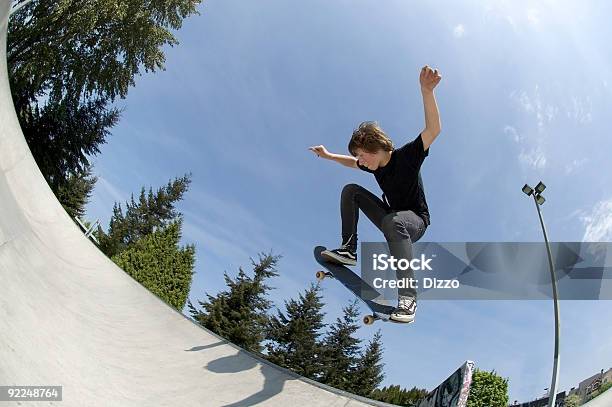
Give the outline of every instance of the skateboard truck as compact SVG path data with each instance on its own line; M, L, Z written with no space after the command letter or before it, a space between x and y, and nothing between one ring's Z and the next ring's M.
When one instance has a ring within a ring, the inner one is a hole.
M320 246L314 247L314 254L315 260L325 269L315 272L317 280L321 282L328 277L338 281L354 295L365 305L367 306L372 313L364 316L362 320L365 325L371 325L378 320L385 321L399 322L389 318L395 307L374 301L382 295L367 282L344 265L334 262L330 262L320 254L327 248Z
M331 272L321 271L317 271L315 275L317 279L317 280L321 281L328 277L334 278L333 274Z
M366 325L371 325L378 319L380 319L377 316L373 315L367 315L363 317L363 323Z

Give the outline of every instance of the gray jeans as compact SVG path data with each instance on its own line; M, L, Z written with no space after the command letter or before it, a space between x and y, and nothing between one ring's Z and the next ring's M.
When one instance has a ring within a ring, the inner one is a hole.
M418 241L423 235L426 229L425 221L412 210L396 211L371 192L357 184L346 184L342 191L341 200L342 237L344 243L352 235L357 236L357 225L359 217L359 208L378 229L382 231L389 246L390 254L397 259L412 259L412 243ZM405 270L397 269L397 279L414 278L414 272L410 269ZM416 297L416 290L412 288L402 288L397 290L399 295Z

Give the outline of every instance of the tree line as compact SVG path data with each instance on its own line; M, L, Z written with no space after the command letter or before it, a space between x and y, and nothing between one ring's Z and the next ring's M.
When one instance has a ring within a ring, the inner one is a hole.
M121 111L111 105L118 98L125 98L137 75L164 69L163 46L179 44L171 31L181 29L184 18L199 14L197 7L202 0L162 0L153 2L142 0L33 0L11 16L7 41L7 58L12 97L25 138L40 170L61 204L71 217L82 217L97 180L90 159L97 155L121 117ZM379 387L384 378L382 335L378 330L366 345L358 338L358 308L355 302L346 305L332 324L325 324L320 287L312 285L294 298L286 300L283 308L271 313L272 303L267 297L269 280L276 276L280 256L262 253L253 265L252 276L241 268L235 278L225 274L227 289L198 302L199 309L188 300L195 264L195 244L181 245L182 214L175 208L188 189L192 175L186 174L155 190L142 188L139 195L124 204L115 203L107 230L99 226L95 233L102 251L125 271L179 312L187 305L192 319L246 349L307 377L356 394L399 405L413 405L427 393L415 387L409 390L396 385ZM470 407L507 405L507 382L494 373L476 371L468 403Z

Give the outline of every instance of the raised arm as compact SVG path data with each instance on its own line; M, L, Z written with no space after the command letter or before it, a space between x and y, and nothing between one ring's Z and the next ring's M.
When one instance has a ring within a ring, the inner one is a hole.
M326 159L333 161L345 166L357 169L359 168L357 165L357 158L351 156L331 153L322 145L315 146L309 147L309 150L313 151L317 156Z
M352 168L359 169L358 165L357 164L357 158L353 157L354 156L335 154L331 154L331 158L330 159L339 163L345 166Z
M420 77L421 91L423 99L425 118L425 129L421 132L421 136L423 143L424 150L427 150L441 131L441 125L439 113L434 93L434 89L441 79L437 69L433 70L427 65L421 69Z

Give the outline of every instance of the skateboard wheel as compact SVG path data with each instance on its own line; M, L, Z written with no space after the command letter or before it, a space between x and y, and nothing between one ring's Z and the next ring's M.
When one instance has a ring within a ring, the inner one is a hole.
M365 317L364 315L363 321L365 325L372 325L375 321L375 317L372 315L366 315Z
M328 274L322 271L317 271L316 274L316 278L320 281L322 281L326 276Z

